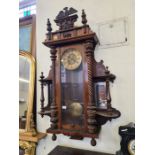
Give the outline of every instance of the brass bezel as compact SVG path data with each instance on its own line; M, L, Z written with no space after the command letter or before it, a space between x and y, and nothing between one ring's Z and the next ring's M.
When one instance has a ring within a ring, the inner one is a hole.
M130 154L131 155L135 155L135 153L132 153L131 150L130 145L132 141L136 141L133 139L131 139L128 144L128 150Z
M62 57L61 61L65 69L69 70L73 70L77 69L80 65L82 61L82 56L80 52L80 51L75 48L69 48L65 50L62 56ZM64 62L67 62L63 60L66 54L68 54L70 52L70 53L73 52L77 54L75 55L79 57L78 61L79 62L72 65L71 66L73 67L67 66L69 65ZM68 51L68 50L72 50L72 51Z

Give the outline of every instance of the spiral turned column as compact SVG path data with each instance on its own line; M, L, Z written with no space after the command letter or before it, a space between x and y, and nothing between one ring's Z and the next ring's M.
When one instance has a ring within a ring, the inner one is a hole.
M55 72L55 68L56 56L56 50L53 46L50 51L51 55L50 57L51 57L52 64L51 69L52 67L52 79L53 83L52 88L52 94L53 92L52 97L52 102L50 106L51 110L51 121L50 119L51 123L51 129L57 129L58 126L57 125L58 120L57 111L58 113L55 99L56 95L55 97L55 90L56 92L55 87L56 87L55 84L55 74L56 76Z
M92 81L93 73L93 58L94 52L93 54L94 48L93 42L94 41L91 40L87 41L85 45L86 49L87 62L88 68L88 94L89 100L87 108L88 121L87 119L88 127L88 132L92 134L95 134L97 129L96 123L97 124L96 120L95 116L96 118L96 107L94 102L93 99L94 92L93 91L93 79Z

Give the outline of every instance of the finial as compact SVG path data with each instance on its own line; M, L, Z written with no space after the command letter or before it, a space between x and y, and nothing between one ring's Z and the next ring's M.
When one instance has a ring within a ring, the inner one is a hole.
M85 13L84 8L82 11L82 16L81 14L82 20L82 24L85 25L87 24L86 14Z
M77 21L78 15L75 13L77 13L77 9L76 11L75 9L71 7L72 8L65 7L64 9L59 12L54 21L55 21L56 25L59 26L59 30L64 30L69 29L74 27L74 23Z
M51 38L51 34L52 30L51 23L48 17L47 22L47 30L48 32L47 35L49 41Z
M47 20L47 31L50 32L52 31L50 19L49 21L49 17Z
M106 69L105 73L108 74L111 72L108 70L110 68L107 66L106 65Z
M100 63L103 64L105 62L102 60L100 60Z
M43 79L44 79L44 76L42 71L41 74L40 78Z

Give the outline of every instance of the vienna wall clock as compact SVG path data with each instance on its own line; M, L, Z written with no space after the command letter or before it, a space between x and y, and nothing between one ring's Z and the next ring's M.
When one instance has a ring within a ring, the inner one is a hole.
M85 137L91 137L91 145L95 146L96 142L95 138L98 138L99 132L102 124L103 126L107 121L120 116L120 112L111 106L111 99L109 86L111 81L112 83L115 79L115 75L111 74L107 67L105 67L102 60L100 62L96 62L94 58L94 50L97 43L98 45L98 39L95 33L91 31L90 27L87 23L86 15L84 10L82 10L82 26L75 26L75 21L76 23L78 17L77 12L74 8L69 8L67 7L60 11L54 20L60 30L53 32L49 18L47 21L47 29L46 38L43 44L50 48L52 66L49 72L49 75L45 78L42 71L40 78L41 86L41 109L40 113L42 117L46 115L50 117L50 126L47 130L47 133L53 134L52 139L56 141L56 134L63 134L69 136L73 139L82 139ZM47 87L48 92L48 96L47 101L44 96L45 87ZM48 104L45 107L45 102Z

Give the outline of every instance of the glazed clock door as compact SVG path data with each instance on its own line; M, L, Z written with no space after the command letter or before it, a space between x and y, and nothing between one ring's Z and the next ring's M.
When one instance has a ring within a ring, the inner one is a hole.
M75 48L68 48L64 50L63 49L61 56L61 63L60 61L61 67L61 106L62 124L62 128L64 129L68 129L81 130L84 126L84 100L83 102L84 94L84 89L83 80L84 82L83 75L83 70L82 55L80 50Z

